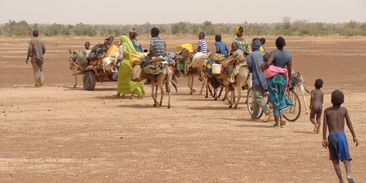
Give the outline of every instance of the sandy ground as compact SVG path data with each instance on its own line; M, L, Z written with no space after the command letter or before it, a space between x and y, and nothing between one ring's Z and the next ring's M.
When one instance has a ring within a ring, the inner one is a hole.
M80 87L73 89L67 61L67 48L80 49L86 39L95 44L99 39L73 38L45 39L48 49L46 60L46 86L42 88L33 88L33 79L31 65L24 64L26 44L26 39L0 39L0 65L1 69L0 94L0 182L227 182L320 183L333 183L337 181L332 165L328 158L328 150L321 148L321 135L310 134L312 127L304 112L299 120L280 129L273 128L271 123L251 122L246 107L242 102L238 110L229 110L225 102L207 99L199 95L189 95L184 80L180 80L179 91L172 96L172 109L151 107L150 88L146 86L147 96L142 99L113 98L116 83L98 83L95 91L85 91ZM314 79L324 78L325 106L330 106L330 92L335 89L342 89L347 96L344 106L348 108L361 145L355 149L348 129L347 134L353 159L352 164L353 174L357 182L366 182L366 126L364 122L366 106L366 74L360 70L366 67L366 38L310 38L289 37L288 42L288 49L293 53L295 69L303 74L310 90ZM168 47L187 42L196 42L195 37L167 37ZM273 49L273 38L268 38L267 49ZM147 39L143 38L142 43L146 47Z

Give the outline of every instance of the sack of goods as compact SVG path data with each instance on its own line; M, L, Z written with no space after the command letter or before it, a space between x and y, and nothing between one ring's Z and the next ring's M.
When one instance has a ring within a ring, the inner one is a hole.
M88 66L88 62L86 52L83 50L82 50L78 52L76 58L76 63L83 69L84 69Z
M168 63L163 57L153 57L149 62L149 64L143 68L143 72L146 74L157 75L163 72L165 72L167 67Z
M112 57L105 57L104 59L103 57L102 63L103 61L103 66L104 70L108 71L112 71L112 69L116 63L115 64L116 59Z
M142 79L142 69L140 65L135 65L133 68L132 72L132 76L131 80L136 82L140 82Z
M182 44L184 45L180 45L176 47L176 52L178 53L182 52L183 48L184 49L188 50L191 55L194 51L193 46L192 44Z
M142 61L141 56L136 54L131 54L129 55L129 59L130 61L132 66L139 65L141 65Z

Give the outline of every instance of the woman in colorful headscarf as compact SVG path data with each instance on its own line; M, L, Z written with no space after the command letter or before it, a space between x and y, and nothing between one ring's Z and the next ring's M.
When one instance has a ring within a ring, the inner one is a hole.
M142 46L141 45L137 39L138 38L136 38L138 34L137 33L135 29L132 29L129 33L129 37L132 42L135 49L139 52L143 52Z
M131 63L129 57L131 55L138 55L138 53L130 39L126 36L124 35L120 37L120 39L121 45L117 61L120 62L119 68L118 79L118 96L121 95L125 94L130 93L132 98L136 95L140 97L144 96L145 94L143 86L143 84L144 83L131 81L132 73L132 69Z
M293 105L288 99L285 94L286 88L290 86L291 79L287 81L287 77L291 78L292 66L292 57L290 53L286 50L284 48L286 44L284 38L278 37L276 40L276 44L277 50L274 51L270 57L266 62L265 66L262 68L265 70L271 65L278 67L287 69L288 76L286 76L286 73L278 74L267 80L267 83L269 91L269 98L273 106L273 114L275 117L275 127L279 126L283 126L287 123L283 119L282 113L281 111Z
M240 50L241 49L244 53L245 55L249 55L249 48L248 44L244 38L243 37L243 31L244 33L243 27L239 26L238 26L235 31L236 32L236 36L237 36L234 40L233 42L237 44Z

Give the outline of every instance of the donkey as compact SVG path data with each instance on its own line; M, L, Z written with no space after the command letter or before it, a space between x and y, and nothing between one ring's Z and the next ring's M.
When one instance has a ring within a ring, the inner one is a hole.
M235 82L230 84L227 80L227 75L223 73L219 74L220 75L215 76L217 80L225 89L225 95L223 99L223 101L228 100L229 104L229 108L233 108L233 105L235 101L234 109L237 109L237 107L239 103L242 96L242 87L248 84L248 88L251 88L252 84L252 79L251 81L250 73L247 67L248 66L243 66L239 69L239 73L235 76ZM229 64L233 64L233 62L238 62L234 58L230 57L223 61L222 60L223 66L224 68L229 66ZM206 76L206 82L207 80L206 87L206 99L209 91L211 93L209 83L212 78L207 73ZM214 87L214 93L213 95L216 101L221 94L222 90L222 88L219 95L217 95L217 88L219 87ZM237 92L238 97L236 101L235 92Z
M192 95L195 91L193 88L194 77L197 76L198 76L201 81L203 81L199 94L201 95L203 92L203 88L206 86L207 82L204 72L204 66L205 66L207 61L208 55L200 52L197 52L193 57L192 61L189 66L188 77L188 88L190 89L190 93L188 94Z
M164 95L165 94L163 85L165 84L166 90L166 91L168 94L168 109L170 109L171 105L170 101L171 97L171 89L172 81L174 73L173 69L169 66L167 66L166 70L156 75L148 74L147 73L146 78L150 80L151 88L151 96L154 102L154 105L152 105L156 107L158 106L162 106L163 99ZM160 102L158 102L158 89L160 89L160 94L161 94L160 98Z

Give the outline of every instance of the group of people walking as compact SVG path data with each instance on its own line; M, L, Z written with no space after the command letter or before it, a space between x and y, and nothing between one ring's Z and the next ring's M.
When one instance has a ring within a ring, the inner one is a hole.
M231 45L231 51L228 47L222 40L221 35L215 35L215 53L221 54L225 56L233 55L241 61L243 61L247 58L247 65L249 70L252 75L252 85L255 95L253 116L257 116L261 107L265 114L264 122L274 116L275 122L274 127L283 127L286 123L282 115L282 111L294 105L286 98L286 93L291 84L292 64L292 55L285 49L286 45L286 40L282 37L278 37L275 41L276 49L270 53L265 50L264 46L265 42L265 38L254 38L250 46L243 37L244 29L240 26L236 28L236 36ZM358 143L347 109L340 106L344 101L344 94L337 90L332 93L331 99L333 106L324 110L323 136L323 140L322 144L325 148L329 148L330 156L340 182L343 182L339 164L339 160L343 161L346 167L347 178L348 182L355 182L350 174L350 162L351 158L349 154L347 141L344 132L345 121L353 136L353 140L357 147ZM136 96L141 97L145 95L144 87L142 82L136 82L131 80L132 74L131 55L141 55L143 51L141 44L137 41L137 32L133 29L128 36L124 35L120 37L120 46L118 51L117 64L119 66L117 90L117 96L128 94L132 97ZM33 33L33 37L29 42L28 52L26 62L28 65L30 57L34 75L35 87L40 87L44 85L43 67L46 48L44 42L39 39L39 33L36 29ZM323 84L322 80L318 79L315 83L315 89L311 93L311 111L310 118L314 125L314 132L319 133L323 102L323 94L320 90ZM148 57L163 57L167 55L167 46L165 41L159 37L159 29L155 27L151 29L151 36ZM200 32L196 51L206 54L210 52L209 47L205 38L205 32ZM273 112L268 107L263 97L268 90L269 95L269 99L272 104ZM90 43L86 41L85 46L88 55L97 49L90 50ZM113 37L107 38L104 44L98 45L102 48L113 41ZM328 139L326 136L328 128L329 134Z

